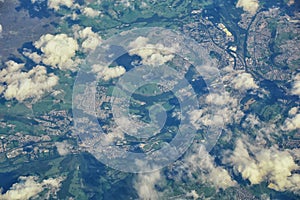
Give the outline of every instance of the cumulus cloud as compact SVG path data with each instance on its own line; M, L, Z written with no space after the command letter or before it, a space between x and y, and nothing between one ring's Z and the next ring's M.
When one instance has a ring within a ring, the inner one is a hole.
M278 126L274 121L264 122L266 121L261 121L257 115L253 114L248 114L243 120L241 125L244 130L247 130L248 135L249 134L255 134L255 144L262 147L269 143L275 144L278 143L278 137L282 137L283 132L279 130L281 129L280 128L284 129L283 128Z
M50 34L46 34L46 35L41 36L39 40L35 42L34 41L34 46L42 51L43 54L42 54L39 59L36 54L32 56L36 60L40 59L44 64L49 65L55 68L58 68L62 70L69 70L67 69L73 70L76 68L77 62L72 59L75 55L79 47L76 40L71 37L69 37L65 34L60 34L54 35Z
M55 194L59 189L64 178L60 177L55 179L53 178L46 179L41 182L38 182L38 178L34 176L30 176L26 177L22 176L19 179L19 183L12 184L14 185L5 193L3 194L2 195L0 191L0 199L5 200L15 200L28 199L32 198L37 197L39 193L40 193L46 189L49 190L51 189L51 195L55 195Z
M102 80L108 81L108 80L122 76L126 71L126 69L122 66L111 67L107 67L100 65L97 64L92 66L92 71L97 74L98 77L104 79Z
M298 129L300 129L300 116L299 109L296 107L292 107L294 108L291 108L288 114L289 114L289 117L287 117L282 128L285 131L292 131Z
M98 17L101 13L102 12L93 9L89 7L85 7L82 9L82 13L86 16L93 18Z
M294 4L295 2L295 0L289 0L287 4L290 6Z
M30 51L26 49L23 53L23 55L29 58L36 63L40 63L42 62L42 58L41 57L37 52L30 52Z
M250 129L248 128L255 129L253 128L258 127L262 125L262 123L256 115L252 114L248 114L242 124L242 127L246 129Z
M231 116L228 115L224 116L222 115L230 112L231 111L226 108L220 109L219 110L212 113L211 112L209 109L203 108L204 109L195 110L190 113L189 114L191 122L197 130L202 129L200 128L204 126L207 127L212 127L210 126L217 127L221 127L224 125L225 121L231 121Z
M72 147L71 145L66 142L68 141L65 141L61 142L55 142L55 145L59 154L62 156L64 156L70 153L70 151Z
M292 94L297 95L299 95L300 97L300 74L297 74L294 79L294 81L292 87L292 92L291 90Z
M27 99L33 98L35 101L39 99L47 92L52 91L52 89L58 82L58 77L53 74L54 73L47 74L46 68L43 66L37 66L28 71L29 72L22 71L24 67L24 64L19 64L13 61L9 61L5 63L7 67L0 71L0 82L2 85L0 88L0 93L3 93L5 98L9 100L14 98L21 102Z
M74 1L75 0L48 0L48 7L57 11L58 10L60 9L60 6L65 6L69 8L73 5Z
M252 78L251 74L243 72L243 73L238 74L233 78L232 82L233 88L238 90L245 91L250 89L254 89L258 88L258 87L254 81L253 76Z
M298 129L300 129L300 114L297 114L295 115L291 118L287 118L285 121L284 128L282 129L290 131Z
M298 110L298 108L297 107L293 107L293 109L292 107L288 114L291 116L293 116L297 114Z
M79 26L75 26L73 27L74 31L74 34L76 39L82 40L81 47L85 53L86 52L87 52L95 50L96 48L101 42L102 41L101 36L100 37L97 33L93 32L91 27L87 27L81 30Z
M259 184L264 181L268 181L268 187L275 190L280 191L285 191L287 190L295 192L299 191L300 187L300 175L292 172L300 167L295 163L293 158L288 150L279 150L275 147L267 148L261 148L254 146L242 139L238 139L235 148L233 152L229 153L231 155L223 157L223 161L226 163L231 164L236 172L241 174L243 178L249 180L251 184Z
M121 5L128 8L134 9L134 6L132 5L133 1L131 0L116 0L115 5Z
M155 44L149 44L149 39L145 37L140 36L134 41L130 42L129 47L130 48L132 48L129 52L130 55L137 55L141 57L142 59L142 63L147 65L151 65L153 66L165 64L166 62L171 61L174 57L174 56L171 51L175 51L175 49L179 46L175 44L171 47L167 47L162 44L159 43Z
M214 159L205 149L203 146L196 145L193 147L194 151L186 156L183 161L183 166L185 166L185 168L190 177L192 180L195 176L191 174L197 171L199 175L196 179L206 183L210 183L214 185L216 188L221 189L219 188L225 189L229 187L232 187L236 185L236 183L225 169L215 164Z
M244 9L242 10L249 12L249 13L254 15L257 11L259 7L259 1L257 0L238 0L238 3L237 1L236 7L240 7Z
M186 196L189 197L193 198L194 199L199 199L200 197L196 191L195 190L191 190L191 192L187 193Z
M234 97L230 96L231 95L227 92L225 92L221 94L213 93L210 94L206 97L205 102L208 104L212 104L218 106L228 105L237 106L238 102Z
M137 179L134 185L134 187L136 190L138 194L140 199L149 200L149 199L154 200L159 199L159 194L155 188L155 185L158 184L161 179L161 175L159 170L155 172L143 174L138 174L138 175Z
M207 95L204 100L205 104L206 105L202 108L197 110L195 110L190 113L189 114L191 123L196 127L194 128L200 129L203 125L209 127L207 126L221 127L224 125L229 124L233 122L238 122L244 114L240 109L238 105L238 99L235 98L229 95L229 93L225 92L221 94L214 93Z

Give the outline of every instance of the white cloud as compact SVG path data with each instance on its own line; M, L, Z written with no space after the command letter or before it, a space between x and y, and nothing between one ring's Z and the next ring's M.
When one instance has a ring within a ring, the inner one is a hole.
M199 199L200 196L199 196L195 190L193 190L185 195L188 197L192 197L194 199Z
M66 142L68 141L65 141L61 142L55 142L55 145L59 154L62 156L64 156L70 153L70 151L72 147L71 145Z
M238 74L233 78L232 82L233 88L237 89L238 90L245 91L251 89L257 89L258 87L254 81L253 76L252 78L251 74L243 72L243 73Z
M54 196L56 192L60 189L61 183L63 179L62 177L56 178L57 179L52 178L46 179L41 182L37 182L38 177L30 176L26 177L22 176L19 178L20 182L19 183L15 183L5 194L1 194L1 191L0 194L0 199L5 200L22 200L29 199L35 197L40 193L46 189L51 191L51 195Z
M229 124L233 122L235 123L239 121L241 121L240 120L244 114L240 109L238 105L238 99L235 98L229 95L229 93L225 92L221 94L214 93L207 95L204 100L205 104L205 105L202 109L191 111L193 112L189 113L191 123L196 127L194 128L200 129L202 125L206 126L223 127L223 125Z
M0 94L4 93L2 92L5 91L5 86L1 85L0 86Z
M299 111L297 107L292 107L294 108L291 108L288 114L289 114L289 117L286 118L282 127L282 130L285 131L292 131L298 129L300 129L300 115Z
M83 50L83 52L87 52L95 50L97 47L102 41L101 36L100 37L97 33L93 32L91 27L87 27L82 30L81 31L79 26L75 26L73 27L75 38L81 40L82 40L81 46Z
M101 137L101 143L105 145L112 145L112 144L114 145L116 141L120 141L125 140L125 136L123 130L119 127L112 127L110 128L109 128L108 132L106 135L105 133L103 137Z
M14 98L21 102L27 99L33 98L35 101L39 99L47 92L52 91L52 89L58 82L58 77L53 74L47 74L46 68L43 66L37 66L33 68L27 72L23 71L24 64L19 64L13 61L9 61L5 63L7 67L0 71L0 83L4 85L0 88L0 92L4 94L4 97L8 100Z
M167 47L162 44L159 43L155 44L149 44L149 39L144 37L139 36L135 41L130 42L129 47L131 49L129 52L130 55L135 55L133 54L140 56L142 59L142 63L148 65L156 66L157 65L162 65L169 61L171 61L174 57L173 52L178 48L178 44L173 44L173 46L171 47Z
M256 13L259 7L259 1L257 0L238 0L237 5L236 3L236 7L240 7L244 9L243 10L248 12L253 15Z
M209 94L206 98L205 101L207 104L212 104L217 106L221 106L228 105L236 106L238 105L238 101L233 96L232 98L228 92L225 92L221 94L213 93Z
M248 114L244 121L242 125L242 127L247 129L248 128L254 129L257 126L261 126L261 123L257 116L253 114Z
M134 9L133 5L131 4L132 0L117 0L116 3L116 5L121 5L128 8L131 7L129 8Z
M74 0L48 0L48 7L55 10L59 10L60 6L65 6L69 8L73 5Z
M76 40L71 37L69 37L65 34L59 34L55 35L48 34L41 36L39 40L35 42L34 41L34 46L42 51L41 60L44 64L49 65L55 68L58 68L62 70L69 70L67 69L74 70L76 67L77 63L71 59L75 56L75 54L79 47ZM36 57L36 55L33 56Z
M287 4L290 6L294 4L295 2L295 0L289 0Z
M147 200L152 199L150 200L154 200L159 199L159 194L155 188L155 185L159 183L161 179L161 176L160 171L155 171L155 172L144 174L138 174L137 180L136 181L134 185L134 187L136 190L138 194L140 199Z
M285 191L287 190L295 192L299 191L300 187L300 175L291 172L300 168L295 162L288 150L279 151L276 147L266 148L257 147L248 143L246 139L238 139L234 150L230 155L223 158L223 161L230 164L234 167L235 171L241 174L244 179L248 179L252 184L259 184L263 181L267 181L269 188L279 191Z
M294 79L294 80L292 88L292 92L291 90L292 94L297 95L299 95L300 97L300 74L297 74Z
M216 188L220 188L225 189L236 185L236 182L231 178L229 174L225 169L221 167L216 165L212 156L207 152L203 146L196 145L193 147L194 151L186 156L183 160L183 166L186 166L186 170L190 175L191 180L195 177L191 174L194 172L198 172L199 176L196 181L198 180L199 181L213 184Z
M291 116L295 116L297 114L298 110L298 108L297 107L293 107L293 109L292 107L288 114Z
M290 131L298 129L300 129L300 113L297 114L291 118L287 118L285 121L283 130L287 130Z
M30 53L32 52L26 51L25 52L24 50L23 55L29 58L36 63L41 63L42 61L42 57L36 52Z
M95 64L97 65L93 65L92 68L93 68L92 71L97 74L98 77L101 78L106 81L112 79L112 78L116 78L121 76L126 72L125 68L121 66L111 67L106 67L99 65Z
M228 109L226 108L221 109L217 110L212 113L211 110L204 108L205 109L194 110L193 112L189 113L191 122L194 126L197 129L201 129L201 126L212 127L217 127L222 128L225 123L231 121L232 115Z
M82 9L82 13L86 16L93 18L98 17L101 13L102 12L93 9L89 7L85 7Z

